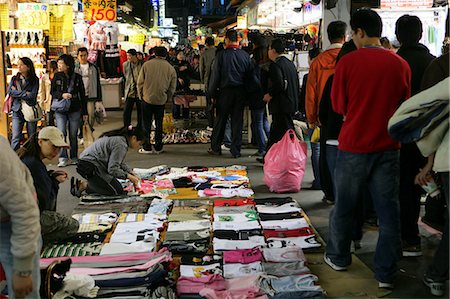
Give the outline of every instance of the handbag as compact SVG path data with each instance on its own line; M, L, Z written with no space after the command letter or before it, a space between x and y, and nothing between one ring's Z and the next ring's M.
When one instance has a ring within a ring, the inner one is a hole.
M71 100L63 99L53 99L52 102L51 106L51 110L55 112L64 113L68 112L71 106ZM75 78L75 74L73 74L71 79L69 85L67 93L72 93L73 91L74 84Z
M3 112L5 113L9 113L11 110L12 101L12 97L8 94L7 94L4 100L3 105Z
M39 104L37 103L34 105L29 105L25 100L21 100L21 111L24 117L25 121L30 122L36 122L40 120L43 116L43 112ZM17 87L17 90L21 91L21 86L19 82L16 87Z

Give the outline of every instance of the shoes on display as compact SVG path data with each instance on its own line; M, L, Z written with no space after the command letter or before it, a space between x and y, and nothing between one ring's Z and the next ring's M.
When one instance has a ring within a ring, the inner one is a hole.
M332 268L333 270L338 271L346 271L347 269L347 267L342 267L337 265L332 262L330 258L325 254L327 253L325 253L323 258L326 264Z
M403 241L402 250L402 256L405 257L417 257L422 256L421 244L411 245L404 242Z
M153 150L146 150L142 148L140 149L139 149L138 153L143 154L147 154L147 155L149 154L153 154Z
M430 288L430 293L435 296L443 296L445 293L445 283L436 281L424 274L423 279L424 284L428 287Z
M379 282L378 285L379 289L380 288L391 290L394 288L394 284L393 283L389 283Z

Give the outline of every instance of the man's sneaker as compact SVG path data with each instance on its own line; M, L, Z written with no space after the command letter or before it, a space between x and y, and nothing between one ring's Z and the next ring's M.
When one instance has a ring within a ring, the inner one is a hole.
M70 165L77 165L78 163L78 159L71 159L70 161Z
M224 144L221 145L221 150L229 150L230 148L230 147Z
M140 149L139 149L138 153L143 154L148 154L146 155L150 154L153 154L153 151L151 150L146 150L142 148Z
M409 245L404 243L403 245L402 252L403 257L417 257L422 256L421 244L413 245Z
M394 289L394 285L395 284L391 283L378 282L378 287L380 288L387 289L391 290Z
M66 167L71 164L69 162L68 160L60 160L57 166L60 167Z
M159 150L155 150L152 152L158 155L163 153L164 151L162 148L161 150L157 151Z
M430 289L431 294L435 296L443 296L445 293L445 286L444 282L437 282L430 278L425 274L423 277L423 281L425 285L429 287Z
M333 270L338 271L346 271L347 269L347 267L342 267L337 265L332 262L330 258L325 254L327 253L325 253L323 258L326 264L330 266Z
M352 240L350 252L351 250L351 253L355 253L357 251L355 250L361 249L361 240Z

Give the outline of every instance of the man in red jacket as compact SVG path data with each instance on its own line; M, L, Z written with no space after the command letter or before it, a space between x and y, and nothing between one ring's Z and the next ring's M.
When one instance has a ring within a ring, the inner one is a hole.
M348 54L341 59L336 69L331 96L333 109L345 118L339 137L339 151L336 163L336 203L330 218L328 242L324 259L327 264L336 271L344 271L351 262L350 244L358 202L368 187L379 221L379 236L374 259L375 275L380 288L392 289L398 261L401 255L399 199L399 143L390 138L387 128L388 121L402 102L410 96L411 72L407 62L394 53L382 48L379 40L382 30L382 22L380 16L372 9L360 9L352 15L350 23L354 42L358 50Z

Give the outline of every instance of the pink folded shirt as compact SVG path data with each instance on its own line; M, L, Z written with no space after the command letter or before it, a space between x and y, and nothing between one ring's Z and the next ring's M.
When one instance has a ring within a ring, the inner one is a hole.
M225 279L220 275L216 274L210 276L197 278L195 277L180 277L177 282L177 294L197 294L204 288L216 290L226 290Z
M199 293L200 295L205 297L209 299L242 299L249 298L268 299L267 295L262 295L258 282L259 275L250 275L248 276L226 280L226 290L222 291L218 291L210 288L203 288Z
M250 249L226 251L223 253L223 257L224 263L239 263L246 264L258 261L262 261L263 259L262 253L259 248L254 248Z

